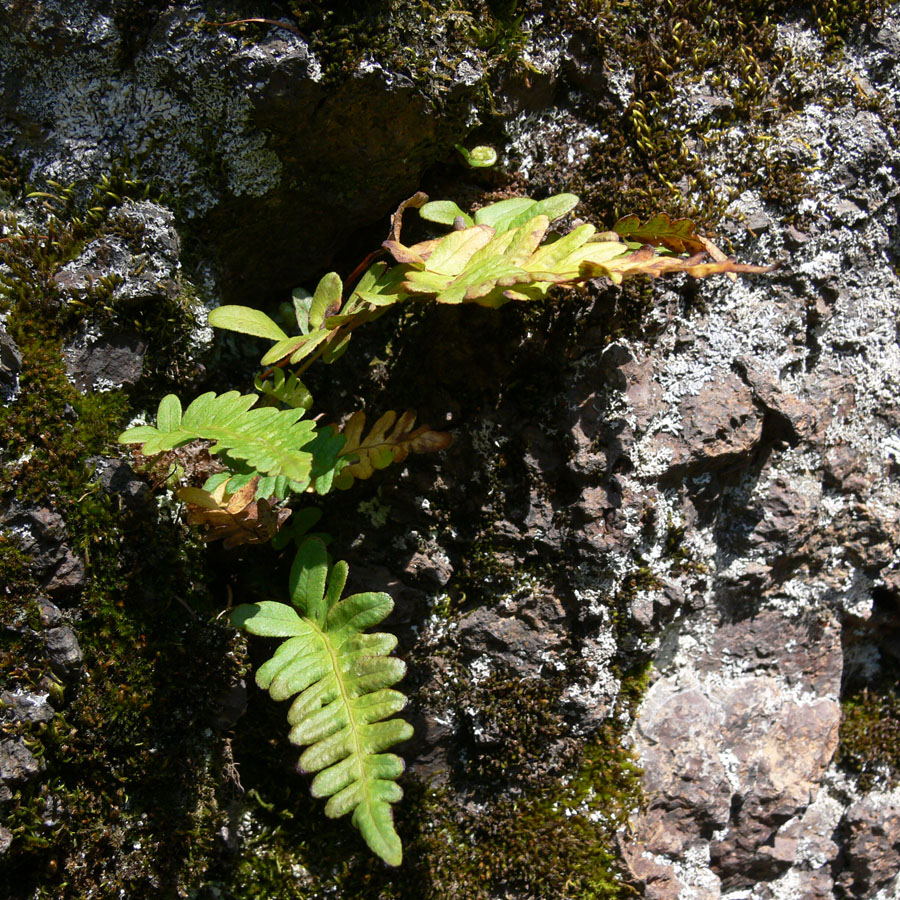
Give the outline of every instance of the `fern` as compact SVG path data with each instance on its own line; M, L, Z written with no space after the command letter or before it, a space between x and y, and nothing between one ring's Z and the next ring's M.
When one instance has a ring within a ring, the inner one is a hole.
M210 314L210 324L274 340L261 362L268 366L299 365L298 376L318 358L330 364L345 351L355 329L381 315L392 305L412 299L451 303L474 302L494 309L510 301L530 301L545 298L553 287L576 288L595 277L607 277L617 284L625 278L641 275L659 276L682 271L699 279L713 274L760 273L774 267L738 264L707 239L697 234L690 219L672 220L663 213L643 223L634 215L619 219L611 231L599 231L591 224L580 225L562 237L548 230L551 222L571 212L579 200L574 194L560 194L538 201L526 197L505 199L468 214L452 201L427 202L427 195L418 193L399 205L392 218L389 238L382 245L394 257L394 266L378 261L370 265L344 299L344 287L335 272L322 277L314 296L295 301L300 334L289 337L263 313L243 307L221 307ZM409 208L418 208L423 219L453 228L447 234L407 247L400 240L403 213Z
M340 455L346 460L354 460L351 464L345 466L333 481L336 488L348 489L356 479L369 479L376 470L383 469L394 463L403 462L411 452L422 453L443 450L450 445L452 438L449 433L434 431L426 424L414 429L416 414L409 409L398 418L396 412L390 410L378 419L364 439L366 417L364 412L358 411L352 415L342 430L346 441Z
M196 439L216 441L211 449L213 453L226 453L230 457L243 461L256 472L276 477L282 475L296 482L304 482L310 477L313 455L300 449L314 439L316 429L310 421L299 421L304 414L304 409L279 410L269 407L250 409L259 399L254 395L242 395L232 391L218 396L211 392L202 395L193 401L182 416L182 405L176 395L168 395L159 403L156 426L143 425L127 429L119 438L120 443L143 443L142 452L148 456L172 449Z
M292 568L290 582L292 606L270 601L241 605L232 613L232 623L256 635L287 638L257 672L256 683L278 701L297 695L288 712L291 743L306 747L299 760L301 770L315 774L311 789L314 797L329 798L324 812L333 819L352 812L352 820L371 849L387 863L396 867L402 860L402 845L394 827L391 805L403 797L396 780L405 767L398 755L382 752L411 736L413 728L403 720L389 718L406 706L406 697L391 687L405 675L405 663L389 655L396 645L396 637L385 633L365 634L363 630L382 621L394 606L389 594L363 593L340 599L347 576L348 564L339 561L329 572L325 545L312 537L300 546Z
M345 561L329 567L324 540L308 534L320 512L307 506L292 514L287 505L299 495L347 487L414 453L442 450L451 444L451 435L415 425L415 414L387 412L366 432L365 414L354 413L340 432L336 426L317 427L302 419L313 398L299 377L316 359L331 364L346 350L354 330L401 302L475 303L489 307L544 298L553 288L576 288L601 275L619 284L625 277L683 272L698 278L717 273L764 272L772 268L736 264L684 219L623 217L607 232L583 223L562 236L550 230L551 221L570 213L579 198L566 193L538 201L527 198L506 199L468 214L450 201L432 203L421 192L400 204L392 217L388 240L349 276L347 288L335 272L322 277L313 295L299 289L292 295L298 334L290 335L263 312L242 306L223 306L210 313L209 324L271 341L254 386L261 396L205 393L182 412L181 402L172 394L159 403L157 425L129 428L118 440L139 445L148 457L200 438L215 442L211 452L221 454L227 470L208 477L203 488L183 487L177 494L188 505L187 520L205 529L203 540L223 540L228 547L272 541L276 549L299 544L290 579L291 604L264 601L235 608L231 621L252 634L285 639L255 677L276 701L295 697L288 713L291 742L304 748L299 768L313 774L311 794L328 800L324 811L332 818L348 814L371 849L390 865L400 865L403 850L393 823L392 805L403 797L397 779L405 768L402 759L387 750L412 736L410 724L393 716L406 706L405 696L392 688L404 675L405 665L391 655L397 639L387 633L364 633L391 613L392 599L385 593L360 593L341 599L348 572ZM408 247L401 242L402 217L407 208L419 209L423 219L450 227L447 233ZM375 259L386 250L394 257L392 263Z

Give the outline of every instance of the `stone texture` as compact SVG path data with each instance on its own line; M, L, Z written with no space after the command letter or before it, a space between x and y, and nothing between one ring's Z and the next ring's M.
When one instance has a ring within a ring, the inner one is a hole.
M750 458L762 435L762 419L754 403L751 389L732 373L715 372L711 381L702 388L698 394L682 400L678 411L681 427L680 436L662 432L654 437L648 452L665 460L665 468L660 474L667 479L692 475L723 469Z
M150 495L150 488L147 482L135 473L127 463L120 459L101 457L94 457L88 460L88 464L93 467L94 478L101 484L106 492L120 498L123 505L129 509L139 509L145 505Z
M22 784L37 775L42 770L42 764L20 740L7 739L0 741L0 783L12 787Z
M859 800L848 809L841 824L842 844L844 849L843 870L838 877L839 884L854 897L872 897L877 892L890 885L897 886L900 869L900 793L896 791L892 794L875 793Z
M79 673L83 660L83 655L74 630L71 626L63 625L45 630L44 637L48 658L54 671L63 679L72 679Z
M5 404L14 398L18 385L18 375L21 370L22 360L21 354L14 340L0 322L0 396Z
M27 4L16 12L2 11L3 42L0 63L5 89L0 96L0 129L14 153L61 182L100 176L122 157L139 157L141 173L148 181L177 186L182 212L205 237L208 252L220 258L233 294L264 294L274 287L290 287L320 268L340 243L348 221L364 225L385 214L397 200L415 192L422 170L442 156L463 133L464 123L432 115L432 102L473 100L484 76L477 62L453 73L431 97L407 75L386 70L370 57L335 85L324 84L322 66L304 37L276 25L256 27L250 41L238 29L208 27L205 4L195 2L135 13L131 24L126 10L111 16L103 0L86 3Z
M65 542L69 538L63 517L50 508L13 505L4 512L0 512L0 524L12 531L23 551L30 555L32 568L42 580L44 587L50 594L68 596L84 587L86 575L83 562Z
M115 389L125 384L134 384L140 379L143 369L143 358L146 351L146 342L135 334L120 334L100 337L95 339L85 338L67 347L65 352L67 373L82 391Z
M794 863L802 829L781 827L803 816L815 799L836 748L840 709L836 701L842 670L840 631L835 620L795 622L770 611L740 622L722 623L708 642L709 650L695 657L689 674L661 678L650 688L638 719L636 737L650 803L636 819L633 855L647 854L677 860L692 849L709 848L711 868L724 890L742 888L778 878Z
M553 659L568 642L564 631L565 613L559 601L552 596L524 591L498 609L480 607L461 619L458 626L459 640L466 653L474 655L487 653L493 665L501 667L522 677L539 677L545 666L552 666Z
M0 714L4 721L36 724L49 722L54 717L54 710L50 705L46 694L18 691L14 693L3 691L0 695Z

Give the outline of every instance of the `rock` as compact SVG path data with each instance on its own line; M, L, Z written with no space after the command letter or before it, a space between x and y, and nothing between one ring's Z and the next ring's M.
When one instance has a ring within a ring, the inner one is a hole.
M565 611L557 598L543 592L533 594L525 588L507 605L496 607L481 606L463 617L458 624L459 642L467 653L474 655L487 654L492 664L506 669L522 677L539 677L546 666L568 644L564 629Z
M900 872L900 792L896 791L890 794L874 793L862 798L849 808L841 824L840 833L843 852L843 866L837 880L843 889L856 897L872 897L881 889L896 881Z
M833 619L790 620L775 611L766 611L753 618L720 625L708 640L706 651L697 652L689 675L661 677L649 690L636 720L636 746L644 772L648 806L634 821L635 846L653 855L678 860L692 848L709 848L712 869L724 888L732 889L778 878L792 865L797 854L797 831L780 829L810 808L836 748L840 709L836 699L842 672L840 629Z
M0 695L0 714L4 721L33 723L49 722L53 717L55 713L49 703L47 694L33 693L19 690L15 692L3 691Z
M434 587L442 587L446 585L452 576L453 570L449 563L449 561L436 555L427 555L417 552L411 557L404 570L407 574L430 582Z
M220 731L225 732L230 731L246 711L248 695L247 685L245 679L241 679L226 689L215 698L213 706L213 724Z
M36 602L40 611L40 620L43 627L49 627L61 624L63 621L63 615L60 609L48 599L44 597L37 597Z
M608 475L622 462L627 460L635 436L631 427L619 414L612 412L611 404L627 390L632 389L631 402L640 418L644 418L653 404L655 393L649 382L649 368L636 363L631 353L621 345L611 344L603 353L598 362L585 370L584 375L569 391L566 398L567 418L564 424L572 447L573 469L584 476L601 478ZM632 378L631 383L625 371L628 367ZM640 406L646 398L647 408Z
M638 848L628 844L624 854L631 875L641 884L643 897L647 900L679 900L684 896L685 886L678 876L675 865L661 863L648 854L642 854Z
M65 348L66 372L81 391L103 390L113 390L127 384L136 384L143 372L143 361L148 343L136 334L122 333L113 335L92 336L84 335Z
M37 775L43 769L43 763L36 758L20 740L5 739L0 742L0 782L10 787L22 784Z
M53 594L72 594L84 586L86 576L84 564L65 542L68 536L64 520L60 515L47 507L13 505L0 514L0 524L12 531L22 550L31 556L31 565L36 573L43 581L44 589Z
M750 674L776 675L790 687L817 696L837 697L840 689L843 665L840 624L831 616L790 619L775 610L763 610L756 615L739 621L720 624L713 635L708 648L698 656L696 667L701 672L715 673L725 671L736 676Z
M74 630L71 626L64 625L47 629L44 633L44 637L48 658L54 671L63 679L71 679L79 674L83 660L83 655Z
M821 484L813 479L788 479L776 477L769 486L766 496L760 503L761 518L749 536L750 545L759 549L769 565L783 561L797 552L805 543L816 525L821 495Z
M751 389L754 400L764 408L790 443L806 440L812 435L817 417L814 408L805 400L786 391L775 377L763 371L749 357L742 357L735 361L735 366Z
M711 862L724 887L730 889L749 886L761 880L770 880L788 868L793 861L797 842L789 837L775 839L780 826L803 811L812 801L837 746L840 707L836 701L822 699L805 704L788 699L773 679L757 678L738 682L725 698L723 741L737 760L738 789L731 801L731 814L727 835L711 845Z
M18 378L22 365L22 356L14 340L6 331L0 322L0 397L3 403L8 403L15 398L18 387Z
M4 826L0 824L0 856L3 856L7 852L11 845L14 837L12 833Z
M663 678L653 686L641 711L637 726L639 737L638 749L644 772L644 787L647 797L647 809L635 822L635 844L649 852L675 858L725 826L729 820L732 791L726 768L718 756L722 715L700 690L673 691Z
M612 481L607 481L605 485L584 488L578 503L572 509L572 524L580 542L585 542L596 550L609 550L621 543L628 519L627 512L629 501L635 498L630 493L626 498Z
M704 386L698 394L682 401L678 410L681 423L681 434L658 433L651 438L651 454L668 460L661 477L667 479L716 471L749 460L758 444L762 434L762 419L755 406L751 389L733 374L720 373Z
M825 478L825 484L831 487L836 487L844 493L861 495L874 483L874 477L868 473L866 459L864 455L846 442L842 441L828 448L823 459L823 471Z
M372 223L419 186L422 171L442 158L467 131L466 114L485 81L480 52L463 68L439 61L449 50L449 33L442 38L440 55L431 43L435 22L427 15L394 26L394 41L417 46L415 53L440 79L422 75L417 82L366 54L345 72L323 74L323 62L290 24L250 25L249 30L211 26L204 3L173 4L133 23L129 14L110 15L107 2L63 0L50 7L32 2L24 11L2 13L4 84L29 86L28 91L11 88L0 95L0 131L15 145L9 149L29 167L39 168L64 184L108 173L115 161L139 155L142 178L166 186L229 277L230 292L258 298L318 272L346 235L348 222L361 226Z
M103 235L88 243L78 257L59 269L54 276L54 282L64 295L76 300L105 280L108 284L110 300L118 303L147 304L175 298L179 292L180 278L180 240L174 224L174 215L170 210L155 203L127 200L111 212Z
M141 508L146 502L150 495L150 488L146 481L135 473L125 461L120 459L103 457L90 457L87 464L93 467L93 476L103 487L106 492L119 497L126 508L133 510Z

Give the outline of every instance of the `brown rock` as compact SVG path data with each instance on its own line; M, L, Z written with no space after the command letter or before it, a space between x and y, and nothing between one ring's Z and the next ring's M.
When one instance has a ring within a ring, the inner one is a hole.
M813 434L817 417L815 409L805 400L786 392L776 378L758 368L751 359L744 357L736 361L736 365L751 389L754 398L766 411L783 432L786 439L793 443L807 439Z
M626 381L625 394L633 413L637 432L643 433L653 418L664 410L661 387L654 377L654 363L651 358L639 362L633 359L620 367Z
M772 483L762 504L762 517L748 540L766 554L767 561L772 563L794 554L800 550L816 525L821 489L819 483L791 481L778 477Z
M837 701L842 665L840 630L831 619L788 620L773 610L753 618L721 626L695 664L698 675L714 674L705 689L692 685L680 688L675 678L662 678L649 689L636 724L636 747L643 767L648 806L634 819L635 842L649 853L679 859L687 849L718 837L710 846L712 867L727 890L778 877L793 864L806 832L785 825L801 817L813 801L836 748L840 711ZM823 846L823 856L832 858L835 848ZM812 693L817 699L798 699Z
M654 686L642 711L638 727L638 750L644 770L644 785L648 798L647 810L637 820L635 827L636 840L650 852L676 857L728 822L732 789L724 766L719 759L717 748L720 736L721 714L700 690L684 690L669 694L664 678Z
M776 673L788 684L819 695L838 696L843 665L839 624L831 618L810 617L805 619L790 619L775 610L764 610L753 617L732 623L725 623L718 628L707 651L698 660L697 669L713 672L721 669L723 661L745 673Z
M754 403L751 389L731 372L714 378L704 386L698 395L683 400L679 408L682 421L682 435L660 434L655 437L653 450L658 454L670 454L670 461L663 478L720 470L740 461L749 459L760 440L762 432L762 419Z
M804 387L804 393L808 403L815 411L815 420L809 440L815 443L821 442L829 426L836 420L844 420L856 410L855 391L855 381L850 377L834 372L830 373L817 371L806 380Z
M823 468L826 484L836 487L846 493L862 494L874 483L874 477L867 473L865 456L844 442L840 442L827 450L823 458Z
M633 877L640 882L643 889L642 896L648 900L678 900L685 886L678 877L674 866L661 863L644 854L638 845L631 843L623 846L623 855Z
M486 653L500 666L522 677L536 677L540 675L548 654L561 649L568 643L564 628L565 612L559 599L547 593L527 593L514 601L511 607L478 607L459 621L458 631L461 645L468 653L479 656Z
M22 741L7 739L0 742L0 782L13 786L25 782L40 772L43 767L43 762L35 757Z
M769 880L788 868L793 861L797 842L788 834L776 843L776 834L780 826L803 811L811 802L837 746L840 708L835 700L821 699L808 703L799 703L786 696L773 678L740 679L723 698L725 713L723 737L737 762L736 775L739 787L732 801L732 814L727 835L710 847L712 864L724 887L730 889L752 885L758 880Z
M900 797L896 791L892 794L870 794L853 804L845 815L840 828L844 858L843 871L838 875L837 882L846 890L858 897L869 897L892 882L900 872Z

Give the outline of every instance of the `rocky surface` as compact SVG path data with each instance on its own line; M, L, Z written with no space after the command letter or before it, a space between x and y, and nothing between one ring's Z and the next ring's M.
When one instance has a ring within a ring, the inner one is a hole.
M235 294L263 296L273 288L286 288L319 270L346 238L347 221L362 226L387 213L399 198L415 192L422 170L442 157L464 133L464 121L482 77L472 64L442 79L439 90L423 91L409 74L388 70L363 51L352 55L356 66L338 85L331 84L320 58L283 8L263 28L229 27L223 23L261 14L254 4L234 5L231 18L201 2L181 4L93 2L89 4L61 1L0 10L0 68L4 85L0 98L0 132L30 171L66 184L133 159L142 179L174 194L181 213L195 224L209 255L217 259L225 275L220 283ZM463 109L450 117L432 115L433 104L447 105L448 98ZM436 38L423 17L409 15L407 26ZM269 247L263 265L253 248Z
M420 897L524 900L605 895L611 883L659 900L889 900L900 892L900 758L883 749L864 780L848 766L841 711L870 689L890 711L900 664L900 388L897 129L900 122L900 17L895 10L842 32L811 13L778 11L739 30L679 4L680 32L662 6L643 10L658 47L694 40L696 70L673 50L659 62L611 12L603 24L531 2L518 21L481 10L482 33L460 13L431 24L428 80L377 48L334 75L303 20L249 3L240 15L279 18L244 30L212 25L205 4L147 4L143 16L122 18L126 5L50 3L0 11L1 146L32 179L98 179L119 160L136 159L143 178L166 187L166 200L122 199L47 272L28 257L61 309L88 311L61 325L56 376L26 326L0 334L0 383L11 417L47 383L60 409L10 458L0 517L4 573L0 787L0 849L19 897L38 896L26 834L84 895L111 884L107 895ZM415 458L330 503L323 524L351 565L351 587L390 591L416 736L402 751L409 768L400 830L411 849L400 873L378 870L337 825L317 824L281 736L282 719L248 683L257 647L238 641L217 617L232 597L272 591L272 563L248 550L231 556L190 542L163 494L172 471L199 477L210 459L184 454L139 475L114 449L122 411L114 407L103 440L87 430L107 401L139 415L165 392L244 386L253 366L230 345L214 357L199 306L185 302L184 257L208 302L275 292L279 299L421 182L462 202L578 188L594 222L626 202L691 213L711 225L741 260L785 262L772 276L622 288L591 284L581 299L538 310L436 309L362 329L346 359L309 383L334 419L354 408L418 407L424 420L453 429L456 443L438 459ZM484 114L474 98L489 90L502 172L425 171ZM144 320L156 308L196 317L192 365L170 353L169 332ZM613 733L640 761L643 802L634 803L622 757L605 743ZM697 35L715 34L738 55L717 58ZM37 200L9 204L30 228ZM427 29L423 17L404 32L414 44ZM89 830L99 818L110 828L108 843Z

